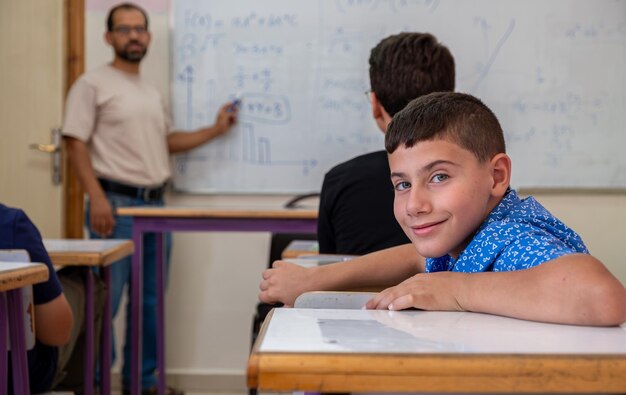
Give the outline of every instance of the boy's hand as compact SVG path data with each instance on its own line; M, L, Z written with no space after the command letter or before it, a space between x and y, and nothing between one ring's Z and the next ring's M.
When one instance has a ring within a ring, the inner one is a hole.
M409 308L416 308L426 310L451 311L466 311L464 301L467 297L467 273L437 272L435 273L421 273L409 278L396 286L385 289L366 304L366 309L378 309L401 310Z
M302 267L292 263L281 261L275 261L270 269L265 270L262 274L263 280L260 284L260 289L259 298L262 302L269 303L283 302L286 307L292 307L296 298L302 293L307 291L304 286L310 279L310 269Z

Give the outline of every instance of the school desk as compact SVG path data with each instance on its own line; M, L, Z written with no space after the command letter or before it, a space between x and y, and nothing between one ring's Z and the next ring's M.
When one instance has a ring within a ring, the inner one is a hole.
M525 392L530 393L573 392L626 392L626 329L619 327L606 328L547 324L478 313L410 311L295 309L274 309L265 322L248 361L248 387L264 391L371 392L479 392L488 393Z
M100 268L101 276L107 290L104 306L100 358L100 366L109 368L100 368L101 382L101 394L111 394L110 374L112 345L111 340L111 324L112 319L110 289L111 284L110 265L115 262L132 254L134 249L133 242L128 240L105 239L99 240L67 239L44 239L44 245L54 266L87 266ZM95 320L94 303L94 280L92 271L87 269L85 280L85 374L85 395L93 394L94 376L95 369L94 364L94 324Z
M163 233L173 231L248 231L282 233L316 233L317 210L261 208L222 207L123 207L116 209L119 216L133 216L133 240L137 247L134 252L131 274L131 362L131 394L136 395L140 394L141 348L142 324L140 311L143 275L141 242L143 234L147 232L155 232L157 251L156 258L158 267L156 279L157 293L157 370L162 373L158 376L159 394L164 394L165 387L164 296Z
M297 258L303 255L314 255L319 253L319 249L318 242L314 240L292 240L282 252L281 257L282 259Z
M49 275L47 266L40 263L0 262L0 378L6 378L8 369L7 361L8 351L7 338L10 337L13 381L13 393L26 395L30 393L26 344L24 320L24 308L22 298L21 288L46 281ZM7 382L3 379L0 388L0 395L7 394Z

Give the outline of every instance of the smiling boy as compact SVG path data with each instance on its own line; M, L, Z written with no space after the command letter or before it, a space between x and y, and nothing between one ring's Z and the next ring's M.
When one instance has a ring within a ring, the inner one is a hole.
M386 289L367 303L366 308L398 310L412 307L429 310L453 310L483 312L539 321L589 325L617 325L626 321L626 289L599 261L591 256L579 236L551 214L533 198L520 199L510 187L511 159L506 155L503 133L495 115L478 99L462 93L433 93L414 100L393 117L385 138L395 195L393 213L412 243L412 252L408 245L380 251L349 262L310 269L299 269L280 261L264 273L260 297L266 300L276 299L289 302L294 294L312 290L346 289L365 286L399 284Z

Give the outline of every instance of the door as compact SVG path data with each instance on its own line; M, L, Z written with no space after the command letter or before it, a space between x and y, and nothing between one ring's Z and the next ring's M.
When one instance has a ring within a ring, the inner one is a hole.
M28 148L32 144L51 144L51 129L61 127L64 92L64 57L63 0L0 0L0 202L10 206L22 208L39 228L43 236L49 238L60 237L62 233L62 186L52 184L52 155Z

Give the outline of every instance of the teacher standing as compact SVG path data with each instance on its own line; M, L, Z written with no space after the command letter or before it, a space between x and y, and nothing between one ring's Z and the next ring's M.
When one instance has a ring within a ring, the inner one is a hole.
M151 39L146 11L133 3L123 3L112 8L108 13L105 40L114 52L113 61L83 75L75 83L68 94L63 132L71 165L88 196L88 204L85 221L92 238L132 238L132 217L116 217L115 208L121 206L162 206L165 184L171 176L169 154L187 151L203 144L227 132L236 121L237 111L231 104L225 104L218 111L215 124L192 132L172 131L168 114L158 90L140 76L140 64L147 52ZM153 234L144 237L143 322L142 393L154 393L156 386L156 329L155 240ZM130 281L131 261L130 257L112 266L112 291L113 313L117 313L124 287ZM124 393L130 388L130 315L127 313L122 382ZM171 235L166 235L167 258L171 247Z

